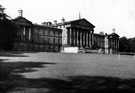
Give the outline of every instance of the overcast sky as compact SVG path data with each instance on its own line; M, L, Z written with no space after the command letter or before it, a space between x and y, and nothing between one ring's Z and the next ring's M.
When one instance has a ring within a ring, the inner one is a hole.
M81 15L81 18L85 18L86 19L94 25L96 26L95 31L95 33L98 33L102 31L109 34L112 33L112 29L115 28L117 33L121 36L125 36L129 38L135 37L135 0L0 0L0 4L2 4L6 9L5 13L6 12L12 18L14 18L18 16L18 10L21 9L23 10L23 16L34 23L38 23L39 24L45 21L45 22L49 21L54 22L52 21L56 20L61 23L61 19L64 17L66 21L74 20L79 18L79 11Z

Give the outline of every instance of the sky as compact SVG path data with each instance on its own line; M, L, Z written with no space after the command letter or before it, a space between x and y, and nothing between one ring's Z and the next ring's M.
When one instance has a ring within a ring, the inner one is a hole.
M7 9L4 11L13 19L17 17L18 15L18 10L21 9L23 10L23 16L34 23L42 24L40 23L45 22L51 21L52 22L56 19L58 23L62 21L60 20L64 17L66 21L69 21L79 19L79 11L82 19L83 18L84 18L94 25L95 25L95 30L94 28L95 33L98 33L102 31L105 33L111 34L112 33L112 29L115 28L115 33L119 34L121 36L119 37L125 36L129 38L131 38L135 37L135 0L0 0L0 4Z

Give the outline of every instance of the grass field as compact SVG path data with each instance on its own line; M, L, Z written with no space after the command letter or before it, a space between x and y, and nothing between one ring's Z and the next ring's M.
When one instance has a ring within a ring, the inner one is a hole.
M109 92L120 91L127 93L131 92L135 92L135 57L133 56L121 55L117 55L95 54L77 54L55 53L50 53L40 52L34 53L10 52L0 53L0 64L1 68L0 69L1 78L0 85L1 83L2 92L17 93L83 93L107 91Z

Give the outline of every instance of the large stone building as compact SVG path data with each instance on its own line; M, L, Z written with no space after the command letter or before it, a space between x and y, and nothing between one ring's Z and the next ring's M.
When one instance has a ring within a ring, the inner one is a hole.
M84 52L90 52L93 50L102 50L102 54L103 53L111 54L118 53L119 49L119 36L114 32L111 34L104 34L103 32L99 34L94 33L94 30L95 26L91 23L85 19L79 19L71 21L65 21L65 19L63 18L61 23L57 23L57 21L55 20L53 25L51 22L43 22L42 25L34 24L30 21L23 17L23 12L21 9L19 12L20 15L12 21L18 26L19 30L18 31L18 38L17 38L14 50L33 51L37 51L56 52L77 52L75 53Z
M17 35L18 33L18 38L16 40L15 46L14 50L27 51L38 51L55 52L60 52L60 50L62 43L62 30L57 28L52 27L51 23L49 22L47 22L41 25L33 24L31 24L33 23L22 16L22 11L22 10L18 12L20 12L20 16L19 16L12 21L17 25L19 30L18 29Z
M119 36L115 33L113 33L109 35L105 34L105 36L103 32L99 34L94 33L94 30L95 26L85 19L81 19L70 21L65 21L65 19L63 18L61 23L55 24L55 27L62 29L62 52L90 52L95 49L96 50L102 49L102 53L112 54L113 53L118 53L119 47Z
M98 50L102 49L102 51L100 51L100 52L108 54L117 54L119 51L119 35L114 32L110 34L106 34L104 35L103 33L95 34L94 32L94 48L96 49L100 49Z
M84 51L87 47L87 49L91 49L94 42L94 34L93 34L95 26L89 22L85 19L74 20L72 21L65 22L65 19L62 19L62 23L59 23L55 26L58 28L62 29L62 48L64 52L64 49L68 47L68 48L71 47L72 49L72 47L76 48L74 47L78 48L78 51Z
M119 35L114 32L113 33L108 35L106 33L105 35L104 42L105 40L104 46L105 44L104 48L104 52L107 54L117 54L119 51Z

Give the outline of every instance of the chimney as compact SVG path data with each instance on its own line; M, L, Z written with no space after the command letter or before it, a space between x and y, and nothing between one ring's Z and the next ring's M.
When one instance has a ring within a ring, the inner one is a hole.
M112 33L115 33L115 28L113 28L112 31Z
M19 9L21 10L18 10L19 16L22 17L23 17L23 10Z
M43 22L42 24L43 26L47 26L47 22Z
M103 35L104 35L104 32L102 31L98 34Z
M54 26L58 25L57 24L57 20L54 20Z
M61 19L63 24L65 21L64 17Z

